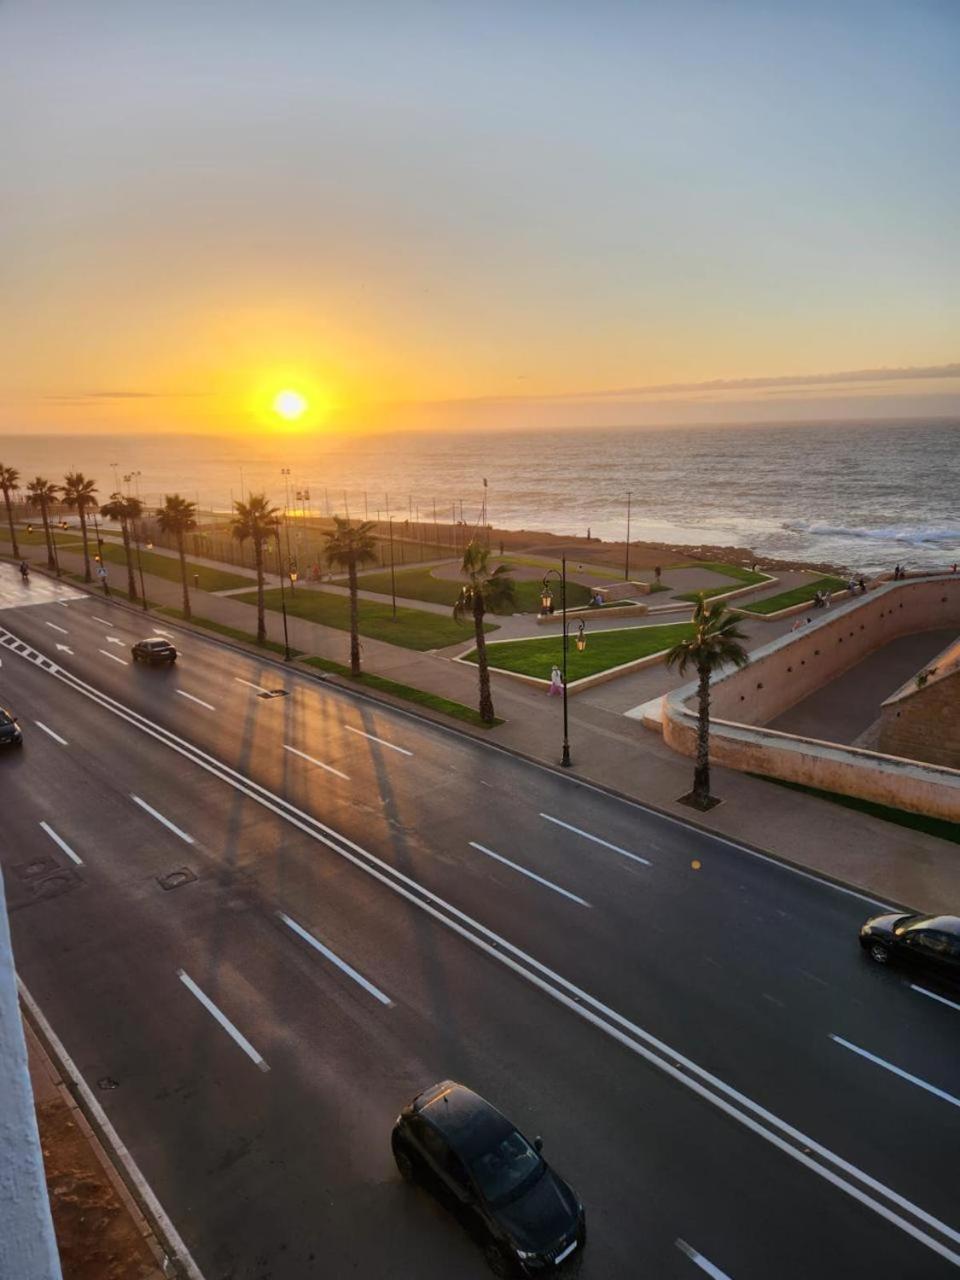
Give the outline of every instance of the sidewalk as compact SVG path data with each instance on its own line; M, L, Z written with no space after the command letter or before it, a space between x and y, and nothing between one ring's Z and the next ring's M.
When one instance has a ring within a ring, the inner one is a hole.
M706 814L696 814L677 800L691 789L693 762L669 749L657 735L622 713L681 681L660 667L653 667L570 698L570 738L574 775L676 817L860 889L888 903L953 914L960 911L960 846L736 771L713 768L713 790L724 802ZM558 764L562 742L561 704L540 691L493 672L491 678L495 709L507 722L489 731L458 724L458 730L550 766ZM364 670L475 707L478 700L476 668L450 660L450 652L418 652L361 637ZM290 647L346 665L349 661L349 633L290 616ZM249 633L255 631L255 609L226 597L192 591L194 614ZM146 576L147 595L153 602L179 608L180 584ZM790 626L790 620L773 623L744 621L751 648L765 643ZM281 615L267 611L268 638L283 642ZM409 705L382 694L384 700L409 710ZM520 619L533 632L537 625L529 619Z

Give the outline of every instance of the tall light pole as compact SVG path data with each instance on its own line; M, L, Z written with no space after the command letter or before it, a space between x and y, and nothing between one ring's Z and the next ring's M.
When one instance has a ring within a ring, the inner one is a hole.
M628 491L627 496L627 518L626 541L625 564L625 581L629 581L629 562L630 540L631 503L632 491Z
M570 751L568 725L567 657L568 649L568 634L566 588L566 558L564 554L561 558L561 570L549 569L543 577L541 596L541 611L546 614L552 610L552 596L548 580L551 574L556 575L560 581L562 606L562 687L563 709L563 739L561 763L562 767L570 767L572 762ZM584 622L580 620L576 643L578 651L582 652L586 646Z
M284 661L290 661L290 653L288 637L288 624L285 600L284 575L282 563L280 537L280 527L278 522L276 529L278 574L280 579L281 597L281 605L284 639Z
M393 619L395 622L397 617L396 606L395 565L394 561L393 538L393 518L391 515L388 520L389 530L390 562Z

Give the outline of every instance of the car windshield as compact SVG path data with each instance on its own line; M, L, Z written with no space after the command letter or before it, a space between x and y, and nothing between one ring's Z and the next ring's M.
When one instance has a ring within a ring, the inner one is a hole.
M918 928L922 928L930 924L934 917L926 916L911 916L901 922L895 929L895 933L899 936L907 932L911 932Z
M13 723L13 718L6 712L0 709L0 726L7 726Z
M486 1200L492 1204L501 1203L514 1197L543 1173L544 1164L538 1153L516 1130L502 1137L493 1147L470 1161L470 1170Z

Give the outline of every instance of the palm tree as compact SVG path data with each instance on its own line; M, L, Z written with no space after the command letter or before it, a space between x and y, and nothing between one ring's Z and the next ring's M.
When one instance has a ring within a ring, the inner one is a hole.
M721 600L708 605L704 595L700 594L692 616L694 632L690 638L682 641L668 651L665 660L667 667L676 667L680 675L684 675L688 666L694 666L698 675L698 722L696 758L693 788L688 800L694 807L705 810L717 802L710 794L709 736L710 728L710 688L712 676L728 663L742 669L751 660L740 642L747 636L737 627L738 621Z
M138 498L115 491L111 496L110 501L101 506L101 514L112 520L118 521L120 525L128 575L128 593L130 601L138 601L138 595L131 554L130 539L130 524L142 518L143 508L142 503Z
M27 485L27 491L33 504L40 508L45 534L48 556L48 567L54 569L58 568L49 520L49 508L51 503L56 502L59 496L59 486L38 476Z
M185 619L190 620L191 613L184 544L185 533L197 528L195 504L177 494L165 495L165 506L157 510L156 517L158 526L161 531L174 537L179 556L183 595L183 614Z
M238 500L234 502L235 511L232 523L232 535L242 543L248 538L252 540L257 577L257 642L263 644L266 639L264 590L264 547L272 536L279 536L278 529L279 509L270 505L265 493L251 494L246 502Z
M371 533L375 527L374 522L364 521L353 527L348 519L334 515L335 529L323 535L327 540L325 554L328 562L347 571L350 597L350 653L351 675L357 678L361 673L357 568L365 564L377 563L376 542Z
M12 554L14 558L19 558L20 554L13 517L10 493L18 487L19 481L19 472L14 468L0 464L0 488L3 494L11 536L12 546Z
M466 546L460 571L468 578L468 583L463 586L453 610L453 617L460 622L468 615L472 616L475 630L479 684L479 712L483 722L492 723L495 717L491 693L483 618L487 610L507 612L515 605L515 581L508 576L507 566L501 564L491 571L488 565L489 549L474 539Z
M84 580L88 583L92 581L87 533L86 514L88 508L96 509L98 505L95 495L96 491L95 482L87 479L81 472L69 472L64 476L63 494L64 500L68 508L77 510L82 534L84 561Z

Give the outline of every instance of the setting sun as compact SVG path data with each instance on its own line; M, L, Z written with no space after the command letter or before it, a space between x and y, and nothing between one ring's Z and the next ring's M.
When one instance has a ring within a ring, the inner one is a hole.
M307 399L299 392L290 389L286 389L279 392L274 398L273 405L274 411L287 421L294 421L300 418L309 407Z

